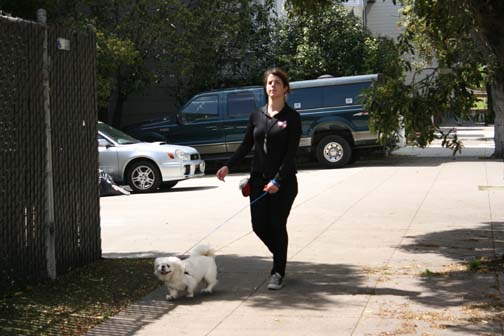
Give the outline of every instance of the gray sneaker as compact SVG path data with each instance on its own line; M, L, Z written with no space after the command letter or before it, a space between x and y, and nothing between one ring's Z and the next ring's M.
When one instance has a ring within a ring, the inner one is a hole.
M268 287L269 290L277 290L281 289L284 285L284 278L278 273L276 273L272 275L271 276L269 280Z

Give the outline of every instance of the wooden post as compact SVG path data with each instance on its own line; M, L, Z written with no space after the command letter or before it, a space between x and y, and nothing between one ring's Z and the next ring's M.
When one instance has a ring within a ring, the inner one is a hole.
M46 252L47 272L50 279L56 279L56 257L55 248L54 197L52 150L52 137L51 124L50 101L49 65L48 44L47 11L40 8L37 12L37 21L44 26L43 57L43 64L42 73L43 87L44 107L46 139L46 173L45 177L46 183L46 214L45 223L46 245Z

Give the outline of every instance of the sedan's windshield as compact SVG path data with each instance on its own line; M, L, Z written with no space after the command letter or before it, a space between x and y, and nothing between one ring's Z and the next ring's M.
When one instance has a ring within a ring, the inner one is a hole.
M104 123L100 122L97 125L99 131L103 133L114 141L119 144L131 144L140 143L140 141L117 129Z

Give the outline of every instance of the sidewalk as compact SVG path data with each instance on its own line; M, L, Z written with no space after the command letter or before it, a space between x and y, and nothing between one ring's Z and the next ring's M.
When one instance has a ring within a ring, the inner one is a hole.
M265 284L271 264L269 253L250 230L250 219L245 199L240 196L237 186L244 174L229 175L226 183L220 183L213 176L183 182L171 191L148 195L136 195L106 198L101 200L103 253L105 257L157 256L182 253L207 233L245 206L243 210L206 240L218 249L219 284L215 293L171 302L165 300L166 290L162 286L121 313L90 331L88 335L290 335L503 335L502 316L502 271L468 272L466 267L481 257L503 256L504 245L504 162L486 158L493 151L488 141L481 141L453 160L450 153L442 155L434 145L420 152L407 147L386 160L361 162L344 169L332 170L304 169L299 172L300 192L292 210L289 223L289 258L286 287L279 291L267 291Z
M451 129L455 129L458 139L463 142L463 146L461 154L457 152L454 158L463 157L488 157L494 152L494 126L489 126L474 125L472 126L463 126L441 127L442 132L447 132ZM401 155L423 157L427 156L444 157L453 156L453 152L449 149L441 147L441 140L435 140L427 148L409 147L404 147L394 151L394 155Z

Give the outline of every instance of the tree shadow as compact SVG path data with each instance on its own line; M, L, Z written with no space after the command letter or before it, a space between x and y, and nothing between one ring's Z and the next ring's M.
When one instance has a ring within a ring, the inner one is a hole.
M502 321L498 313L503 311L502 300L500 272L502 274L504 262L504 222L485 222L477 227L442 231L416 236L406 236L405 238L415 239L413 243L400 247L404 251L414 254L439 254L454 261L454 265L449 265L444 269L432 272L426 270L420 277L420 285L425 288L427 294L411 298L415 301L429 307L448 309L452 307L464 307L469 312L473 309L478 311L473 320L463 325L451 325L449 330L472 334L481 334L498 330L502 331ZM498 268L486 268L480 264L480 260L493 260L493 264ZM487 314L482 317L481 312Z
M489 157L471 156L419 156L410 156L393 154L387 157L377 158L372 158L358 161L348 167L391 167L395 166L406 167L436 167L446 163L461 162L494 162L498 160Z
M377 295L398 296L412 298L420 294L419 292L403 290L395 288L376 287L376 276L367 274L355 266L343 264L330 264L289 261L286 280L287 286L280 291L268 291L266 286L271 262L270 257L253 256L217 255L216 260L219 271L219 283L211 295L196 294L194 298L180 298L174 301L167 301L165 297L167 293L166 289L160 282L160 287L135 304L130 305L128 309L91 330L87 335L103 335L107 336L126 335L132 335L142 328L166 315L175 311L177 307L199 305L204 303L214 307L224 302L235 302L238 306L242 301L248 308L261 309L283 309L290 310L295 309L313 311L323 311L337 307L348 310L349 304L352 308L360 310L364 308L370 295ZM123 255L114 253L114 257L132 257L131 253ZM352 299L351 304L348 300L349 295Z
M248 304L253 307L284 309L298 309L319 311L338 305L347 304L338 300L341 296L352 295L356 296L363 295L391 295L413 297L420 293L392 288L376 288L375 277L363 272L361 268L346 264L336 264L289 261L286 279L287 286L279 292L266 291L266 284L271 264L270 258L251 256L246 257L233 255L216 256L224 280L223 289L242 287L244 279L255 279L254 287L260 284L260 289L247 299ZM222 299L227 299L225 294Z
M498 254L504 253L504 222L483 222L479 227L458 229L434 232L423 235L415 236L406 236L405 238L414 239L414 243L400 247L410 253L437 253L458 262L468 262L476 258L485 257L493 257L494 251Z
M456 162L492 162L501 161L501 160L488 157L474 156L462 156L456 155L455 157L449 156L412 156L392 154L388 156L377 154L362 157L356 161L343 167L337 169L348 169L370 167L436 167L444 164ZM298 171L304 171L321 170L325 168L315 162L302 162L297 165Z
M488 312L487 322L479 320L467 320L459 325L453 324L448 326L452 333L475 334L492 333L499 329L502 322L491 318L501 298L494 272L473 272L461 267L424 275L415 274L419 289L408 290L400 289L395 282L380 281L381 274L370 274L355 265L289 261L286 280L287 286L280 291L268 291L266 285L271 261L269 257L255 256L217 255L216 260L219 270L219 283L212 295L197 294L194 298L180 298L175 301L168 301L164 298L168 291L161 285L142 300L129 306L127 310L99 325L88 334L109 336L132 335L144 327L158 320L167 314L176 313L178 307L191 306L203 304L215 307L224 302L235 302L251 309L262 309L313 311L364 309L370 296L380 296L401 298L443 311L452 308L475 308ZM476 227L435 232L422 235L405 237L413 240L412 243L402 246L402 250L410 254L439 254L463 265L482 257L494 256L494 250L500 257L504 252L504 222L483 223ZM107 254L106 257L127 258L150 255L155 256L175 255L156 251L144 251L137 253L119 253ZM376 297L377 302L383 301Z

